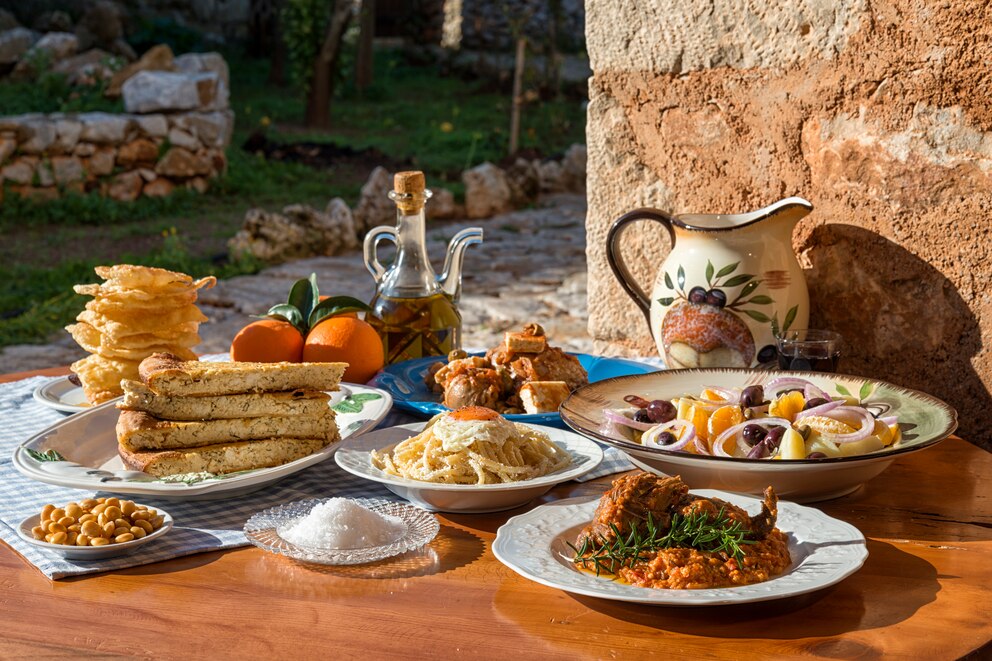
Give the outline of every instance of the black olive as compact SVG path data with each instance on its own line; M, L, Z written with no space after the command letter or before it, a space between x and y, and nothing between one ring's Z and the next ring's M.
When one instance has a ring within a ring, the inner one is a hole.
M771 455L779 446L784 436L786 429L783 427L776 426L769 430L762 443L766 445Z
M754 386L749 386L742 391L740 398L741 405L747 408L758 406L764 399L764 394L762 386L758 385Z
M677 409L670 401L664 400L652 400L645 409L651 421L657 423L664 423L669 422L675 418L677 414Z
M742 436L744 440L748 445L753 446L762 441L766 436L768 432L764 428L757 424L747 424L742 431Z
M821 398L812 398L806 402L804 406L804 410L806 410L829 403L827 399Z
M633 420L637 422L644 423L651 423L652 421L646 409L638 409L633 416Z
M777 360L778 351L776 345L766 345L760 349L757 355L757 359L759 363L769 363Z
M811 452L807 457L807 459L818 459L827 458L827 455L821 452Z
M657 440L660 445L670 445L676 443L678 439L670 432L666 431L659 434Z

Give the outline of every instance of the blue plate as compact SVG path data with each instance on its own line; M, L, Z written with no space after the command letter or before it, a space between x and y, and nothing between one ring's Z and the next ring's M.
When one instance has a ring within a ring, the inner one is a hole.
M440 395L431 391L424 382L424 377L432 364L443 361L443 357L433 356L388 365L370 381L369 385L385 390L391 394L397 407L406 411L428 417L451 410L440 402ZM588 373L590 383L614 377L641 374L657 371L658 367L629 360L575 353L575 356ZM539 414L507 414L506 419L540 425L563 426L559 413L555 412ZM484 352L470 355L485 356Z

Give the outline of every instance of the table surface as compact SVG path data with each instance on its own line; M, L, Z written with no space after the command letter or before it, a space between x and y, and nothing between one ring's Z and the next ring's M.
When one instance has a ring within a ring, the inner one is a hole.
M900 457L882 474L851 495L814 506L857 527L868 537L869 558L858 572L837 585L809 595L756 604L702 608L656 607L576 596L529 581L499 563L490 550L498 526L522 510L482 515L438 515L442 532L429 546L391 561L354 567L310 567L252 548L201 554L110 573L51 582L6 545L0 542L0 658L80 654L161 657L297 657L331 649L333 658L435 658L457 654L486 658L604 658L675 654L680 658L780 658L802 656L837 658L953 658L990 653L992 636L992 455L955 437L925 451ZM559 486L539 501L603 493L611 478ZM0 375L0 383L28 375Z

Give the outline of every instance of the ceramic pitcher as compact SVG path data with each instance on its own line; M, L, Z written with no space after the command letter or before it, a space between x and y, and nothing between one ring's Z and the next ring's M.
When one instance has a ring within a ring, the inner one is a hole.
M607 234L607 256L616 278L645 314L659 351L669 369L701 367L747 367L776 361L775 336L788 329L807 327L810 303L804 275L792 248L791 237L796 223L812 211L812 205L804 199L792 196L753 213L724 215L672 215L656 209L637 209L617 219ZM650 298L632 278L619 250L620 239L631 223L645 219L664 225L672 241L672 250L658 270Z

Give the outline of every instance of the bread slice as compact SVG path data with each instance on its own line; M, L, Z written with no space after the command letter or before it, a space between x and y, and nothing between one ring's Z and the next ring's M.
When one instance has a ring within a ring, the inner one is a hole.
M306 416L290 416L242 418L194 421L171 421L159 419L145 412L125 410L120 413L116 428L119 444L130 450L154 450L198 447L217 443L263 439L273 437L302 438L330 438L337 434L334 412L326 406L320 414Z
M299 415L304 416L318 415L329 408L330 395L319 391L297 390L285 392L237 394L220 396L195 396L159 395L138 381L126 380L122 382L124 399L116 405L120 410L143 411L161 419L177 421L188 421Z
M543 351L547 345L546 335L536 335L525 332L511 332L507 331L504 335L504 344L508 353L539 353Z
M348 363L288 363L222 362L183 361L174 355L166 353L156 353L143 360L139 367L141 381L159 395L218 395L289 391L299 389L325 391L336 390Z
M557 412L562 403L569 396L571 391L566 383L562 381L531 381L523 385L519 391L519 395L527 414Z
M336 434L333 439L274 438L216 444L179 450L151 451L133 451L118 445L118 452L126 469L140 471L159 477L180 474L205 472L220 474L277 466L308 456L337 440Z

